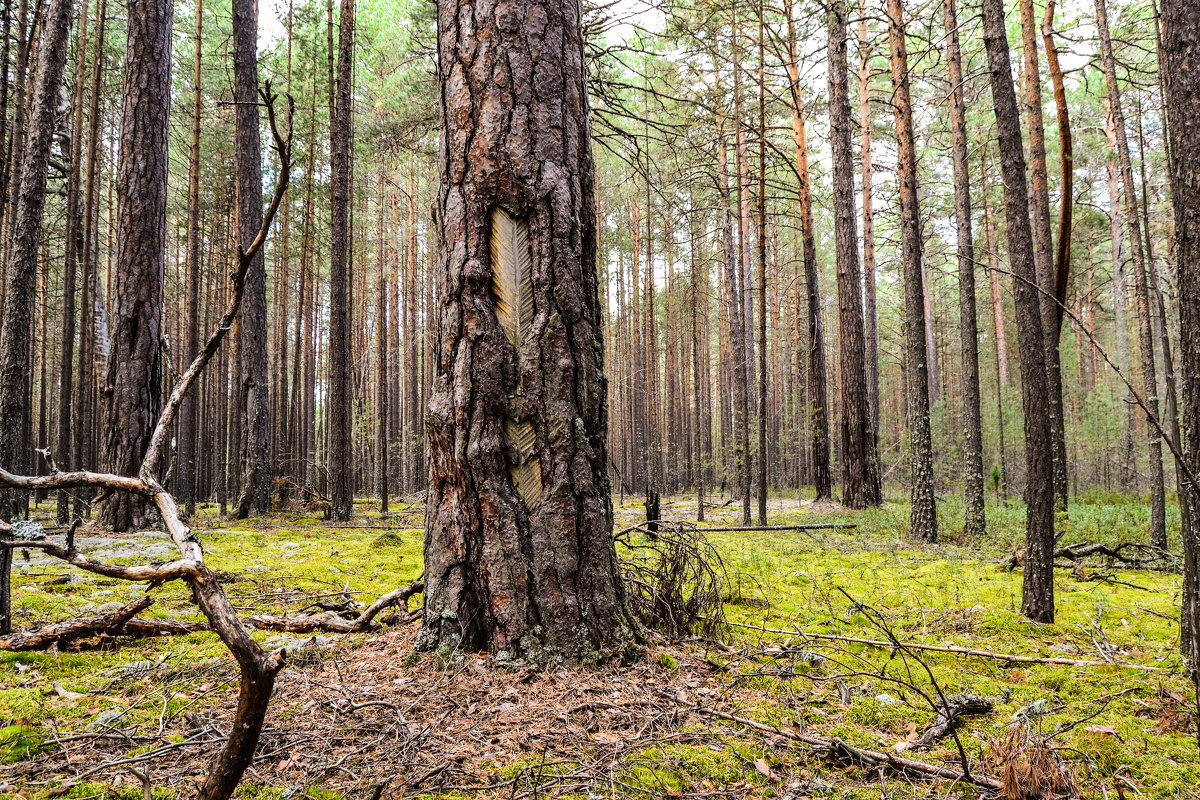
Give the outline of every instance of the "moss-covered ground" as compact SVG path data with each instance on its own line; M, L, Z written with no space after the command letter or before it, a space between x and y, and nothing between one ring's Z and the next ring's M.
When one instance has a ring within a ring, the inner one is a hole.
M733 626L726 651L658 642L641 668L660 679L689 686L686 669L706 663L739 715L784 727L796 725L867 749L901 749L935 719L927 699L940 688L945 694L970 693L993 699L994 712L967 719L959 729L960 741L979 771L996 770L987 759L1020 717L1057 749L1088 797L1200 797L1194 696L1178 654L1180 577L1170 571L1116 569L1100 559L1056 571L1057 620L1051 625L1033 624L1020 615L1021 571L1003 565L1022 544L1024 511L1017 503L990 503L987 534L969 540L961 535L961 506L952 500L939 505L943 541L935 545L916 544L908 537L906 504L894 498L880 508L859 513L782 498L773 500L771 523L854 522L851 530L711 533L730 575L724 611ZM0 653L0 794L34 797L57 785L63 777L32 776L21 768L73 735L116 728L142 733L121 746L131 756L170 739L171 721L228 704L237 683L220 642L209 633L149 640L92 642L63 653ZM223 571L228 591L244 613L295 613L319 597L367 602L421 574L420 509L384 517L361 501L353 525L336 527L304 513L280 513L248 523L219 520L213 508L202 508L195 521L211 566ZM609 782L610 794L679 795L721 791L741 796L897 796L895 783L736 736L716 725L704 734L685 726L681 736L628 750L624 771ZM14 587L15 624L23 628L82 615L135 596L144 589L85 576L32 552L26 561L18 551ZM1145 541L1149 513L1139 497L1078 497L1060 524L1063 543ZM1041 657L1113 662L1104 666L1021 663L929 651L898 651L834 639L805 639L799 631L860 639L883 639ZM518 775L566 773L580 762L546 763L545 751L504 753L494 744L494 780L519 786ZM142 797L138 781L108 772L87 778L67 792L67 797ZM244 797L277 800L303 794L316 800L332 796L319 779L308 785L279 784L250 775L241 790ZM112 560L138 561L157 539L148 534L93 541ZM147 616L197 619L182 586L163 586ZM394 683L433 667L430 660L397 655L387 667ZM361 648L384 647L372 634L330 638L343 660ZM395 796L461 796L464 787L403 785ZM948 737L915 758L953 765L959 756ZM695 499L679 497L665 503L664 517L694 519ZM708 525L734 525L740 516L729 506L710 509ZM617 527L636 522L641 506L630 500L617 505ZM185 784L167 781L153 788L155 798L186 794ZM302 707L287 708L275 724L305 725ZM259 631L260 640L277 647L289 638ZM558 794L573 796L570 781L560 781ZM962 791L946 785L911 793ZM592 736L605 743L603 724ZM484 792L509 797L507 788Z

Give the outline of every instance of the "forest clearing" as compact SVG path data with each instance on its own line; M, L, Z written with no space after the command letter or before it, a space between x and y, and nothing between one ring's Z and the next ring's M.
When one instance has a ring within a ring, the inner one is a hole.
M0 0L0 800L520 798L959 798L1009 800L1200 798L1200 12L1188 0Z

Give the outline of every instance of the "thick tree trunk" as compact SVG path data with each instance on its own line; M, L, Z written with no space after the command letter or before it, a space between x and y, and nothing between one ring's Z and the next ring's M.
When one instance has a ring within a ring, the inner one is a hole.
M1180 316L1180 364L1183 375L1183 438L1191 475L1200 475L1200 19L1188 0L1164 0L1162 8L1162 27L1167 109L1175 211L1175 242L1178 273ZM1190 661L1193 676L1200 675L1200 524L1200 487L1190 485L1185 499L1188 503L1190 524L1183 532L1185 567L1181 621L1183 652Z
M798 44L791 4L789 0L785 6L788 25L788 67L797 167L798 191L807 305L809 386L808 401L810 424L811 471L817 500L832 497L832 480L830 468L830 441L828 423L828 398L823 316L812 204L806 122L799 70Z
M888 0L887 8L891 57L891 70L894 87L894 111L897 136L897 168L899 187L902 244L901 249L904 290L906 350L908 370L908 421L912 470L912 498L911 527L912 535L924 541L937 541L937 522L935 506L929 383L929 371L924 300L923 254L917 188L917 169L902 0Z
M352 403L349 366L350 357L350 308L347 293L349 270L349 162L351 115L351 84L354 41L355 0L341 0L341 7L336 92L331 129L331 235L328 357L329 361L329 402L328 406L329 442L328 462L331 485L331 517L336 520L348 520L352 514L353 486L351 443Z
M1038 30L1032 0L1019 0L1024 62L1024 99L1028 110L1029 160L1035 254L1045 352L1052 449L1052 465L1056 502L1063 511L1067 508L1068 489L1061 370L1059 350L1058 306L1055 300L1055 265L1049 206L1049 190L1037 42Z
M130 7L121 112L121 132L115 184L117 194L114 290L115 326L108 358L104 388L107 424L104 434L103 461L107 473L137 475L160 405L160 332L166 250L167 150L169 127L172 4L163 0L146 0ZM117 492L103 503L100 513L101 522L119 532L148 523L151 506L142 497Z
M26 379L31 375L30 349L33 327L31 319L46 191L46 176L55 125L59 89L66 64L73 3L69 0L51 0L45 15L37 78L33 93L20 184L12 217L12 239L4 278L3 319L0 323L0 440L0 467L17 468L29 462L27 455L18 451L22 438L11 434L25 425L30 413L29 399L25 392ZM11 548L0 548L0 633L8 633L11 628L10 585ZM16 491L0 488L0 521L8 521L17 510Z
M1054 620L1053 554L1055 501L1051 457L1051 433L1048 413L1049 403L1040 302L1034 256L1020 118L1013 83L1002 0L982 0L985 41L999 143L1006 212L1008 248L1011 265L1021 365L1021 378L1025 433L1027 511L1022 610L1029 618L1046 623Z
M537 660L589 661L627 655L637 627L627 610L612 537L602 326L598 293L593 175L579 3L521 0L499 7L483 0L441 0L438 9L438 51L443 123L436 218L439 242L435 375L427 418L430 466L425 543L426 598L421 647L487 649Z
M858 256L847 54L847 12L845 0L833 0L828 13L830 132L833 166L833 193L839 317L839 353L842 432L842 503L851 508L863 508L881 503L881 488L866 363L861 280Z
M965 513L964 530L971 535L982 534L986 526L982 450L982 422L975 284L975 251L972 232L968 142L963 71L958 32L958 23L954 0L943 0L948 72L951 90L949 95L952 137L954 196L957 243L963 395Z
M1095 0L1102 67L1104 72L1117 150L1118 168L1122 192L1125 228L1131 248L1138 319L1144 399L1150 414L1158 421L1159 407L1152 316L1146 266L1129 148L1108 22L1105 0ZM1162 460L1162 445L1158 425L1148 425L1149 472L1151 481L1151 545L1165 549L1167 545L1165 514L1165 481Z

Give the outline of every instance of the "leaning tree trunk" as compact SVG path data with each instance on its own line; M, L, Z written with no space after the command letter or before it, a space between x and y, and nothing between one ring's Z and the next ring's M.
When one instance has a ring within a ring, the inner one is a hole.
M975 285L975 257L971 216L968 143L963 72L955 0L944 0L944 24L946 32L948 74L951 86L950 103L952 139L954 195L957 240L962 368L963 372L965 512L964 530L970 534L982 534L985 528L985 507L982 450L982 422Z
M1184 442L1191 475L1200 474L1200 18L1189 0L1164 0L1162 10L1163 47L1172 170L1180 314L1180 340L1183 399L1182 407ZM1183 532L1185 571L1181 620L1183 652L1189 658L1194 676L1200 675L1200 525L1200 487L1190 483L1186 499L1190 506L1189 525Z
M266 274L263 253L259 251L247 274L236 350L240 358L239 393L244 414L240 436L241 496L236 504L235 517L240 518L269 509L271 478L268 437L269 423ZM245 252L262 225L262 169L259 108L257 97L258 80L257 55L258 0L233 0L232 23L234 49L235 161L237 192L238 245Z
M842 430L842 467L843 504L851 508L863 508L881 503L881 487L866 364L862 293L857 244L853 154L852 148L847 57L847 12L845 0L834 0L828 13L829 59L830 136L833 161L833 183L840 342L839 353Z
M73 3L69 0L52 0L44 17L37 81L34 87L20 183L12 219L12 239L4 279L3 319L0 331L0 432L0 467L14 468L26 462L27 455L17 451L23 437L13 433L21 429L31 409L24 387L31 368L29 360L32 325L31 319L46 189L46 173L52 145L59 89L66 61ZM0 634L10 630L10 585L11 549L0 547ZM7 521L15 511L14 490L0 489L0 521Z
M627 610L612 536L602 324L596 269L596 221L579 1L521 0L498 6L486 0L440 0L438 7L438 52L443 124L436 220L439 238L435 374L427 417L430 469L424 554L426 586L422 647L487 649L543 661L560 656L569 663L624 655L636 638L636 625Z
M107 472L122 475L137 474L160 407L160 362L159 349L164 272L166 259L167 151L169 128L172 4L166 0L146 0L129 6L118 162L116 172L116 260L113 284L115 321L104 384L107 426L104 432L103 461ZM143 496L115 492L101 505L100 522L120 532L147 523L151 505Z
M892 79L895 87L894 112L897 135L897 170L899 186L905 316L906 349L908 368L908 422L911 452L912 476L911 530L915 537L930 542L938 540L934 485L930 404L929 357L926 336L922 242L917 189L917 168L902 0L887 0Z
M1032 619L1046 623L1054 620L1053 558L1055 501L1051 457L1051 432L1042 322L1029 211L1023 143L1005 26L1003 0L983 0L982 7L985 40L998 135L1007 222L1007 232L1019 342L1025 434L1027 508L1022 611Z

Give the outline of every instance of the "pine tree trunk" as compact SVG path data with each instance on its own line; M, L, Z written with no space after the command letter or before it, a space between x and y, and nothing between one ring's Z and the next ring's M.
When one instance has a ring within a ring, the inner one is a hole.
M860 51L859 74L859 111L861 136L860 147L862 178L863 262L865 293L865 338L868 396L871 405L872 425L876 439L874 446L878 460L878 440L880 432L879 343L876 288L875 226L873 204L873 174L871 148L872 122L870 99L870 44L868 36L865 6L866 0L859 0L858 46Z
M965 514L964 531L970 535L981 535L986 527L982 449L982 429L975 279L975 251L972 232L968 142L963 71L958 32L958 23L954 0L943 0L948 72L951 89L949 94L952 137L954 194L957 240L963 395Z
M1180 363L1183 379L1182 411L1185 453L1193 480L1200 472L1200 18L1188 0L1164 0L1162 7L1162 27L1167 110L1175 212L1175 240L1180 312ZM1185 567L1181 620L1183 652L1190 662L1193 677L1200 675L1200 524L1200 488L1191 483L1187 496L1190 524L1183 532Z
M982 0L983 28L998 135L1006 211L1008 247L1011 267L1021 365L1021 378L1025 433L1026 475L1026 542L1024 563L1022 611L1030 618L1042 622L1054 621L1053 559L1055 498L1051 457L1051 437L1042 320L1033 245L1020 118L1013 83L1002 0Z
M990 201L986 150L980 149L981 170L980 193L983 199L984 214L987 242L987 256L993 327L995 368L996 372L996 395L999 465L1000 469L998 491L1001 499L1007 499L1008 476L1005 437L1004 392L1009 382L1009 371L1003 300L1000 284L998 238Z
M1139 331L1144 399L1151 415L1158 421L1159 409L1152 317L1145 259L1129 148L1108 22L1105 0L1095 0L1102 67L1104 72L1117 149L1118 169L1122 191L1125 228L1131 248ZM1167 543L1165 516L1165 485L1161 439L1157 425L1148 425L1149 472L1151 481L1151 545L1166 549Z
M331 129L331 229L329 333L328 341L329 375L328 421L329 425L329 475L331 483L331 517L336 520L348 520L352 514L353 466L351 459L351 427L352 401L349 362L351 357L350 320L351 309L347 292L349 273L349 181L350 133L352 109L350 88L354 47L355 0L341 0L341 7L335 103Z
M767 525L769 443L767 436L768 391L767 358L767 333L766 302L767 290L766 267L767 255L766 212L766 113L765 90L764 15L763 1L759 0L758 13L758 48L759 54L758 95L758 115L759 159L757 203L758 220L757 233L758 339L758 523L761 527Z
M894 86L894 111L897 136L897 169L899 188L902 244L901 248L904 291L908 400L908 421L912 469L912 497L911 534L924 542L937 541L937 528L930 419L929 360L926 337L922 243L917 190L917 170L902 0L887 0L892 79Z
M863 508L881 503L881 489L866 363L861 277L858 256L847 54L847 12L845 0L833 0L828 13L830 132L833 166L833 201L837 271L837 295L839 311L839 355L842 420L842 503L851 508Z
M185 362L189 363L197 357L200 344L200 304L201 256L199 177L200 167L200 141L202 102L203 0L198 0L196 9L191 120L191 136L188 159L187 262L187 300ZM177 475L179 500L189 517L192 513L196 497L194 489L196 466L197 424L196 401L189 392L181 404L179 414L179 453Z
M439 241L435 374L427 418L430 470L425 541L426 600L420 646L493 650L537 660L589 661L624 655L637 634L626 606L612 538L602 326L596 269L596 233L593 179L579 3L520 0L498 7L482 0L442 0L437 11L442 124L436 221ZM462 59L469 36L471 67Z
M0 333L0 432L0 465L14 470L29 462L29 456L18 451L22 438L10 434L27 424L31 411L25 389L27 379L32 373L30 350L33 327L30 315L33 304L46 191L46 175L53 139L59 91L67 57L73 3L68 0L50 0L45 14L37 77L33 92L20 184L12 217L12 235L4 282L6 287ZM0 634L11 631L10 576L12 549L0 547ZM0 493L0 520L10 520L19 505L15 491L3 489Z

